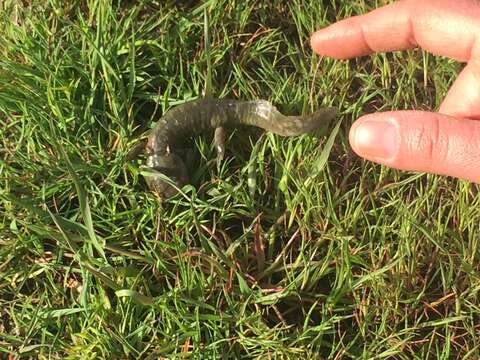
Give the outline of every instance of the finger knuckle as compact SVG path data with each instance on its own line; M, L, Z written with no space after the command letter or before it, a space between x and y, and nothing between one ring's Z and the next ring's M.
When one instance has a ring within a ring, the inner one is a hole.
M427 165L442 162L447 160L449 154L450 142L449 137L445 136L445 132L443 130L443 124L438 118L426 123L424 123L419 126L417 131L411 139L411 145L413 152L423 154Z

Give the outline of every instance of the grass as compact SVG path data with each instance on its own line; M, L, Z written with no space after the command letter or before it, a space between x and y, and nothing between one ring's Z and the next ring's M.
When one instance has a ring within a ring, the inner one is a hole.
M306 358L471 359L480 357L480 249L480 199L476 185L438 176L398 172L362 161L348 148L347 133L351 122L363 113L391 109L436 109L459 68L454 62L418 51L384 54L343 62L313 56L307 43L310 32L346 16L362 13L382 4L374 1L209 1L205 2L145 1L5 1L1 4L0 49L0 351L0 357L77 358ZM267 98L288 114L308 112L321 106L336 105L343 111L338 135L332 122L320 134L287 139L240 128L232 133L227 146L227 158L217 170L211 138L194 139L195 156L191 168L192 185L183 188L183 194L163 203L147 191L140 173L140 162L127 161L128 151L161 114L176 104L201 96L205 89L208 60L211 64L211 92L214 96L247 99ZM204 7L209 11L210 51L204 52ZM256 191L250 195L247 179L251 166L256 165Z

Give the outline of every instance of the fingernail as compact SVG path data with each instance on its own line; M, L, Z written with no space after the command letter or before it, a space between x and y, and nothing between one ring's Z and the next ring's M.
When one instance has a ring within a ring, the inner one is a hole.
M393 159L397 154L399 142L399 135L396 124L388 120L364 120L352 129L351 138L351 143L353 148L359 155L373 160L386 161Z

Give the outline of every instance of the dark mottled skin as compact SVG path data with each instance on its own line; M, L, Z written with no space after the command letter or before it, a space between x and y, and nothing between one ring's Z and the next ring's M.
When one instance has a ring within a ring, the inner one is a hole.
M180 187L189 181L185 165L179 156L174 153L174 147L178 142L196 135L213 131L224 126L239 125L249 125L259 127L276 134L284 136L294 136L314 131L323 123L335 117L338 112L336 108L324 108L306 116L284 116L270 103L264 100L254 101L242 101L223 99L205 98L189 102L171 109L159 120L148 138L146 147L147 159L147 166L163 173L168 176ZM149 187L163 197L168 197L176 193L175 189L158 177L152 176L146 178ZM222 132L216 130L215 138L220 156L223 151Z

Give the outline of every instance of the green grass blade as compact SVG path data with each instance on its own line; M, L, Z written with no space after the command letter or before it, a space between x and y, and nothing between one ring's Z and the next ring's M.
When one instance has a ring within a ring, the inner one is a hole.
M79 209L87 231L90 240L93 246L98 252L101 257L106 261L106 257L104 252L104 248L105 244L101 244L98 238L95 233L91 212L86 191L77 175L71 162L62 146L59 147L65 161L71 177L72 177L76 190L78 198L79 204Z

